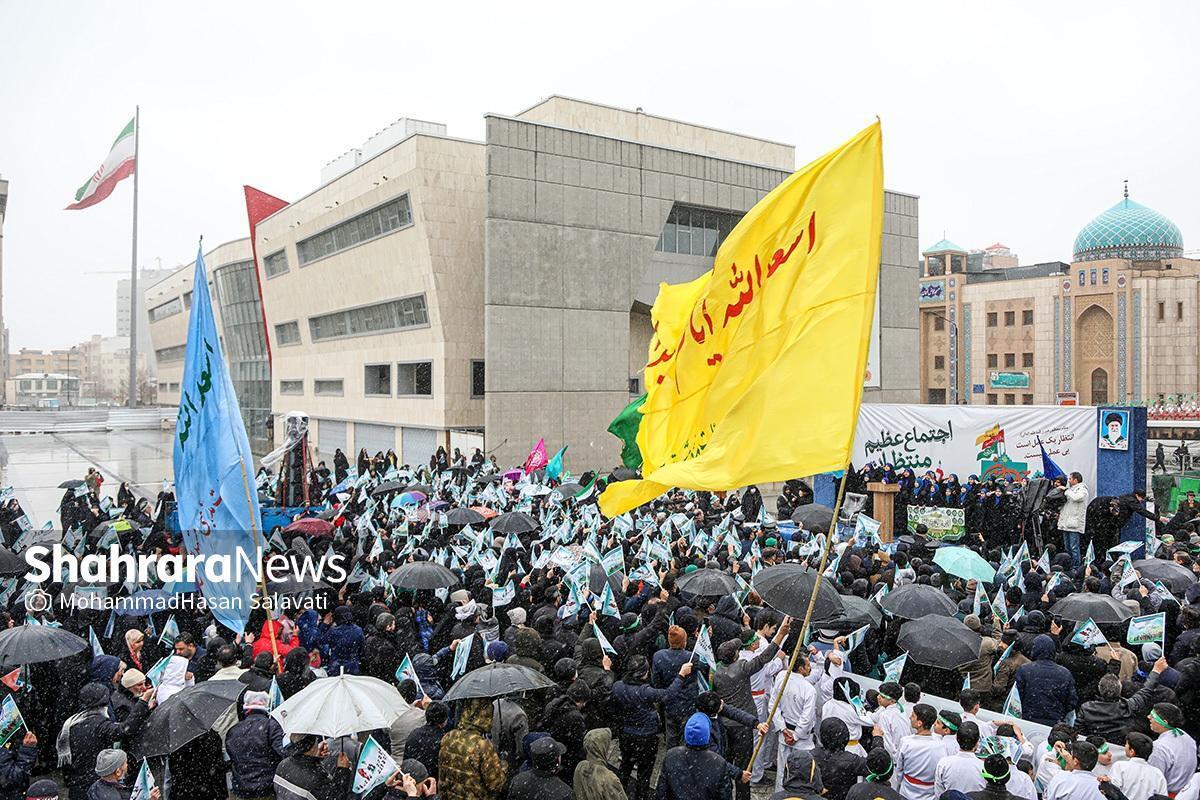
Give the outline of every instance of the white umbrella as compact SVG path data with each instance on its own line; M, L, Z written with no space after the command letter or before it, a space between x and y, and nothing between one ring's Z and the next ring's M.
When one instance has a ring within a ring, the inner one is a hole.
M335 677L317 679L270 712L279 722L285 734L305 733L328 737L345 736L364 731L390 727L397 717L410 708L394 686L373 677L343 674Z

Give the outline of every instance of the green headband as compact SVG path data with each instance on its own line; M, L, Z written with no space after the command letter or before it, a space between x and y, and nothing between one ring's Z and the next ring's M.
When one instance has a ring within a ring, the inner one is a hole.
M1155 722L1156 722L1163 727L1173 732L1180 733L1179 728L1170 724L1156 711L1152 710L1149 717Z
M1007 778L1011 775L1011 770L1007 768L1007 761L1006 764L1006 771L1001 775L993 775L987 772L985 767L981 772L982 777L994 781L999 781Z
M941 722L943 725L953 731L957 732L959 727L942 715L940 713L937 717L937 721Z

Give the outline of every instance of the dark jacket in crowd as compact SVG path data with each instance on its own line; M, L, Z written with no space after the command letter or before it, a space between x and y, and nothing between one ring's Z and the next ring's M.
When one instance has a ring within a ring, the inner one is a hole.
M740 639L743 622L743 612L732 595L726 595L717 602L715 613L708 620L711 641L714 651L724 642L733 639Z
M1056 647L1053 639L1048 634L1039 634L1031 645L1032 662L1019 668L1016 673L1016 686L1022 702L1022 717L1027 720L1047 725L1053 725L1063 720L1077 705L1077 695L1074 677L1069 670L1054 662Z
M348 674L358 674L360 669L360 658L364 637L362 629L354 623L352 613L347 606L339 606L334 613L334 625L330 626L321 625L317 643L322 652L327 654L326 671L332 677L344 672Z
M508 790L508 800L574 800L574 793L570 786L557 775L535 768L519 773L512 781Z
M1154 695L1160 676L1152 671L1143 686L1131 697L1127 699L1123 698L1113 701L1097 699L1084 702L1080 708L1077 718L1077 728L1082 736L1098 735L1115 744L1123 744L1133 722L1146 716L1155 699Z
M231 764L231 783L234 793L241 797L263 797L271 793L277 767L284 757L284 746L282 729L279 723L264 711L252 710L227 732L224 744Z
M438 759L442 740L449 728L425 724L413 730L406 739L404 751L405 759L416 759L424 765L432 777L437 778L438 774Z
M24 800L26 790L30 782L30 775L37 756L37 746L28 747L19 743L23 733L19 731L6 746L0 747L0 800Z
M732 705L749 714L757 714L757 708L751 691L751 676L758 672L778 654L779 648L774 642L768 642L760 648L761 650L754 658L746 660L738 659L729 664L719 664L713 680L713 689L727 705ZM713 645L717 646L714 638Z
M661 688L667 688L677 676L681 666L691 660L691 651L686 649L664 649L655 653L652 662L652 685ZM664 713L669 717L680 720L685 719L696 711L696 702L698 695L698 684L693 675L684 681L681 691L666 700L663 707Z
M819 730L819 744L811 752L820 774L826 792L823 796L831 800L845 800L846 793L860 778L869 774L866 759L845 749L849 741L849 731L842 719L828 718L822 721Z
M669 750L663 760L657 786L656 800L724 800L731 796L732 784L740 775L736 767L711 750L686 746L678 746Z
M129 800L132 789L121 784L116 784L101 780L95 780L88 789L86 795L86 800Z
M321 757L299 754L284 759L277 768L274 779L274 788L276 800L343 800L349 789L353 774L352 769L336 768L332 777L325 771Z
M367 637L362 647L361 666L361 674L371 676L390 683L394 681L396 672L406 654L401 648L397 634L393 632L380 632Z
M679 692L682 687L682 680L677 674L675 679L667 689L659 689L640 682L619 681L613 686L612 697L621 722L621 730L627 734L643 736L655 734L658 730L659 719L656 704Z
M87 796L88 790L96 780L94 769L97 756L101 750L112 747L113 742L126 740L139 730L149 713L149 707L139 700L123 723L114 722L105 715L96 715L83 718L70 729L69 740L73 763L63 770L72 800L78 800ZM85 686L80 695L81 708L107 707L108 690L103 685L93 683Z

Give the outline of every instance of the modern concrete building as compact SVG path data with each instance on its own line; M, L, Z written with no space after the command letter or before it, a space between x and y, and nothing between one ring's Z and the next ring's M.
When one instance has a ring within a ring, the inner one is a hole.
M130 301L131 285L130 277L118 278L116 289L116 303L115 308L116 336L125 337L130 336L131 320L131 305ZM147 367L149 374L153 376L156 370L149 328L149 317L144 303L145 293L139 291L136 310L138 317L138 345L137 349L139 354L148 354ZM148 287L167 277L174 270L166 269L141 269L138 276L138 286Z
M514 116L488 115L484 143L453 138L439 124L402 119L326 166L321 187L258 223L256 244L271 356L270 410L278 426L291 409L310 414L310 438L320 454L394 449L408 463L426 462L437 447L487 447L503 463L519 462L541 436L551 448L569 444L572 471L617 465L619 443L604 431L615 414L643 389L641 376L651 334L649 314L659 283L689 280L710 269L716 248L745 212L796 168L793 146L623 109L554 96ZM919 279L916 196L886 192L880 300L866 392L867 401L917 402L918 313L911 301ZM170 370L171 347L182 350L187 269L147 289L151 333L159 356L159 399L178 403L178 373ZM248 259L249 244L242 255L207 256L211 276L219 274L217 264ZM220 290L214 296L228 324L230 301ZM225 325L226 353L234 357Z
M7 380L9 373L8 355L9 351L9 337L3 314L3 233L8 197L8 181L0 177L0 386L6 387L3 391L7 392ZM7 394L0 394L0 406L7 402Z
M79 378L61 373L23 373L14 375L7 380L6 395L9 399L8 404L12 406L34 408L58 408L74 405L79 396L80 386Z
M1131 200L1129 194L1086 225L1076 237L1071 262L973 269L966 250L945 239L926 249L918 302L921 319L921 395L924 402L1010 405L1055 403L1061 396L1089 405L1136 403L1168 395L1196 394L1200 387L1197 313L1200 300L1200 260L1185 258L1181 231L1166 217Z

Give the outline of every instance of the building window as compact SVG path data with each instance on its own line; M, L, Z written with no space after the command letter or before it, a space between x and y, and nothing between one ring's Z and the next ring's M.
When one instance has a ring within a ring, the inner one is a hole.
M21 391L30 391L32 388L32 380L20 380L19 383L19 387Z
M677 204L671 209L655 250L663 252L710 257L715 256L716 250L741 219L742 214L716 211Z
M164 393L167 389L168 384L165 382L159 382L158 385L159 391L164 391Z
M1006 327L1010 327L1015 325L1015 311L1006 311L1004 314L1004 323Z
M1005 393L1004 398L1004 404L1009 405L1015 405L1015 394L1011 393Z
M1093 286L1097 284L1097 270L1093 267L1090 271L1090 284Z
M990 368L998 368L998 355L994 353L989 353L987 356L987 366Z
M177 382L171 382L169 385L169 391L176 392L180 390L180 384Z
M987 393L987 405L997 405L998 398L997 394L993 393Z
M1078 285L1082 287L1085 285L1086 275L1085 270L1080 270L1078 274Z
M341 396L343 393L343 380L339 379L334 380L332 379L318 379L314 381L314 393L317 395L334 395Z
M281 395L303 395L303 380L281 380L279 386Z
M1032 325L1034 322L1034 313L1032 309L1027 309L1022 311L1022 325Z
M183 306L185 310L190 310L192 303L193 291L189 291L182 295Z
M927 397L927 403L932 404L945 404L946 400L946 393L944 389L938 388L932 388L928 390Z
M409 297L309 318L310 336L314 342L327 339L356 336L428 325L428 316L425 295L421 294Z
M637 396L641 394L641 381L639 377L630 377L628 383L628 389L630 396Z
M942 317L937 315L933 315L933 325L934 331L943 331L945 327L945 319Z
M345 221L298 242L296 246L299 264L303 266L316 260L339 252L412 224L412 217L409 196L405 194L397 199Z
M996 327L998 322L998 316L996 312L988 312L986 316L986 327Z
M1182 320L1184 313L1184 303L1181 301L1177 301L1177 320Z
M170 347L158 349L155 352L156 360L160 363L167 363L181 361L184 359L186 352L186 345L179 345Z
M1004 356L1004 367L1009 368L1015 367L1015 353L1006 353Z
M1022 405L1032 405L1034 397L1032 394L1022 394Z
M1106 268L1102 268L1102 284L1107 285L1109 284L1109 268L1105 267Z
M1157 318L1159 322L1164 321L1165 317L1165 302L1160 301L1157 305Z
M485 378L486 375L485 364L484 360L471 360L471 398L479 398L484 396L486 387Z
M939 370L944 369L945 365L945 360L944 356L938 355L934 357L934 369Z
M300 343L301 339L299 326L297 321L292 321L275 325L275 333L277 345L282 346L295 345Z
M177 297L171 300L150 309L148 313L151 322L156 322L182 312L183 308L181 298Z
M397 396L432 396L432 362L409 362L397 364Z
M289 270L285 248L264 257L263 261L265 274L268 279L288 272L288 268Z
M1022 354L1022 367L1027 368L1033 367L1033 353L1027 352Z
M370 396L391 396L392 391L391 384L391 364L370 364L364 366L364 394Z

